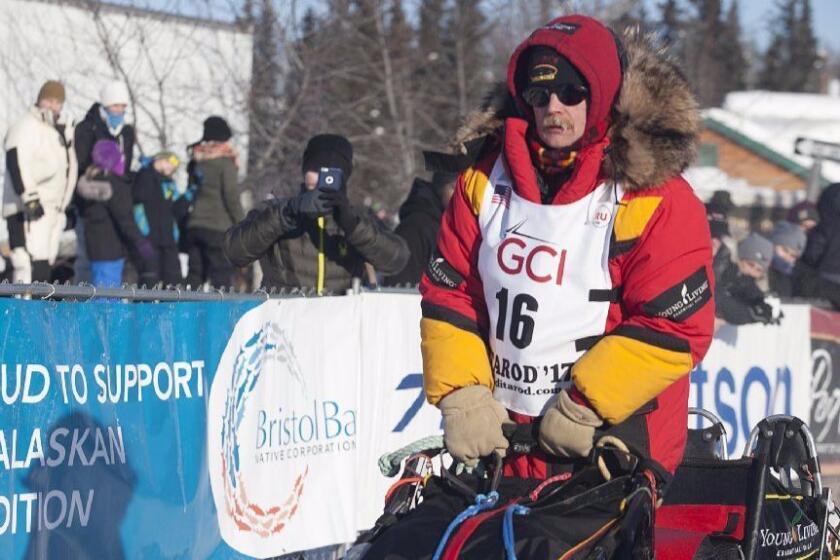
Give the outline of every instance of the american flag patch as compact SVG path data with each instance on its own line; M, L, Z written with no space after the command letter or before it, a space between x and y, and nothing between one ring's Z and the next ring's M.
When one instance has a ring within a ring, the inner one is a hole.
M508 208L512 193L512 189L511 185L503 184L494 185L494 191L491 200L491 204L500 204Z

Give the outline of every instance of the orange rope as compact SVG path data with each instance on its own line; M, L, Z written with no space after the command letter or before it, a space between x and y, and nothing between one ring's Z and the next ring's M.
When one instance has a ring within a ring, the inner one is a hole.
M413 477L405 478L401 479L392 485L387 492L385 498L386 504L395 491L401 487L407 484L422 483L425 478L417 476L418 477Z

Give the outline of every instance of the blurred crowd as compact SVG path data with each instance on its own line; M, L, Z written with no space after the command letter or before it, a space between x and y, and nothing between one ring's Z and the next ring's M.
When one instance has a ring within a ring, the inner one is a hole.
M719 321L737 325L752 323L778 324L783 318L781 299L801 298L811 300L823 300L840 309L840 183L824 188L817 203L802 201L790 209L785 219L776 221L768 231L748 231L737 240L730 232L730 215L735 208L726 192L717 192L706 205L714 256L716 315Z
M4 144L6 167L2 208L8 231L5 278L18 282L74 281L109 287L122 285L262 288L271 289L303 288L337 295L358 286L416 286L435 248L439 225L457 179L457 171L435 171L430 180L416 179L396 219L369 201L360 206L352 204L349 196L353 167L353 146L343 135L323 134L311 138L301 154L300 188L295 196L263 200L246 214L242 206L238 180L240 163L229 124L219 115L205 119L201 138L186 148L185 158L172 150L135 158L135 129L125 119L131 95L123 82L105 83L98 99L77 126L62 114L66 91L61 83L49 80L42 86L33 106L7 131ZM731 231L732 213L737 210L726 192L717 192L706 205L713 245L717 318L730 324L777 323L783 320L781 298L822 299L840 308L840 184L826 187L816 205L805 201L791 208L786 218L761 231ZM69 261L59 258L60 239L67 230L75 231L76 251ZM185 184L176 185L176 177L186 176ZM446 158L444 154L427 154L427 158Z

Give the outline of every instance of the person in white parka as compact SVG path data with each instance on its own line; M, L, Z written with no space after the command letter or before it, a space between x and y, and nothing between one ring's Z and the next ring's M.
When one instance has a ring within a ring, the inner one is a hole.
M58 81L47 81L40 89L36 102L7 132L4 143L6 165L3 195L2 213L7 222L14 282L27 283L37 281L46 282L50 280L51 267L58 253L60 237L66 226L65 211L72 198L78 176L76 155L73 147L74 125L71 120L62 118L61 113L65 99L65 87Z

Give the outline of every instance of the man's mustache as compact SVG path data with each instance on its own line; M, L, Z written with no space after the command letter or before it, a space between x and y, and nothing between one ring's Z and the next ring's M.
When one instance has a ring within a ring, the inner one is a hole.
M561 128L564 130L569 130L573 129L573 122L568 118L562 115L556 114L550 114L543 118L542 123L542 128L557 127Z

